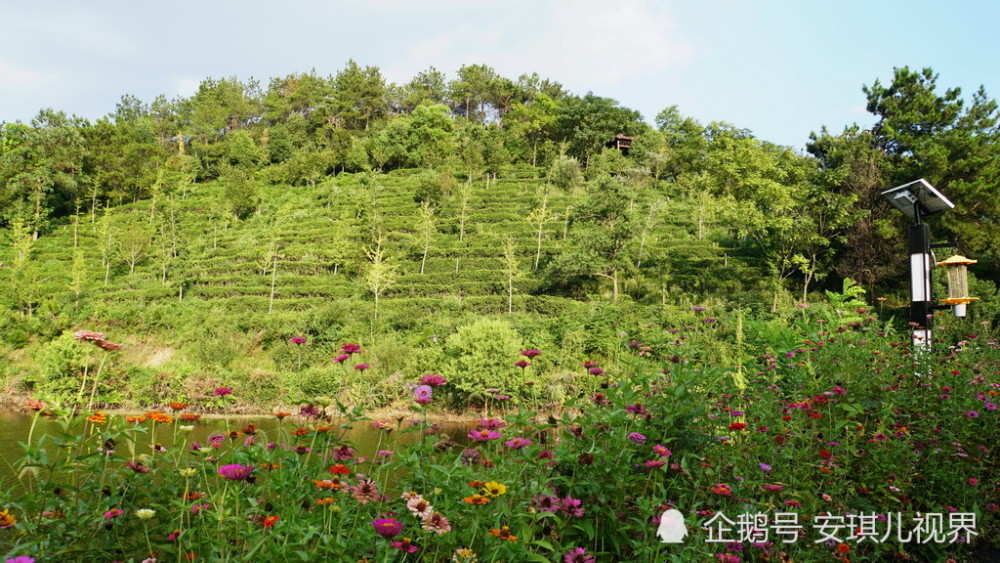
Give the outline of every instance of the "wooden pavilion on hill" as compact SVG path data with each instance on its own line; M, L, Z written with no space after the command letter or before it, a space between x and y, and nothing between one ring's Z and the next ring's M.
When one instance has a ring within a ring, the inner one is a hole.
M620 150L623 154L627 156L629 151L632 147L632 143L635 139L635 137L629 136L622 134L617 134L608 142L606 146Z

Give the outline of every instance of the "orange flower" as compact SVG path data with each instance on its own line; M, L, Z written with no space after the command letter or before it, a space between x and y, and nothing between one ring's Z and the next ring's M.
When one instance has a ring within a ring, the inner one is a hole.
M277 516L268 516L263 520L262 524L265 528L269 528L273 527L276 522L281 519Z
M200 415L199 414L187 413L183 413L180 415L180 419L186 421L196 421L200 419Z
M38 399L28 398L25 403L26 408L30 410L36 411L40 411L44 409L47 405L42 401L36 400Z
M849 553L851 549L847 543L843 543L837 544L836 550L838 554L845 555Z
M513 542L516 541L517 537L511 534L509 526L503 526L498 529L494 528L489 531L489 534L504 540Z
M141 423L145 421L147 417L140 415L136 415L138 416L134 416L126 417L126 422L131 423Z
M316 499L315 504L323 506L329 505L336 501L335 500L335 499L331 497L327 497L320 499Z
M154 422L168 424L173 422L172 417L166 414L161 411L155 410L146 413L145 417Z
M107 421L107 417L103 412L99 411L95 411L95 413L87 418L88 421L97 424L105 424Z
M481 489L486 483L481 481L475 480L473 481L467 482L469 486L476 489Z
M308 434L309 430L303 427L300 427L293 431L292 430L292 434L298 436L303 436Z
M170 402L169 404L168 402L168 407L175 411L177 411L181 410L185 408L190 405L188 403L180 402Z
M322 426L317 426L314 428L317 433L323 433L328 432L334 428L331 426L324 425Z
M343 485L337 477L332 479L316 480L311 480L318 488L325 489L337 490L341 489Z
M464 502L475 505L484 505L490 502L491 500L490 498L479 494L476 494L469 497L463 498Z
M290 416L291 413L285 412L277 412L273 414L275 415L274 416L280 420L284 419L285 417Z
M203 492L191 491L182 497L187 500L196 500L207 497L207 493Z
M0 529L9 528L16 524L17 520L6 508L0 514Z
M259 467L266 469L273 470L278 469L281 467L277 464L259 463Z

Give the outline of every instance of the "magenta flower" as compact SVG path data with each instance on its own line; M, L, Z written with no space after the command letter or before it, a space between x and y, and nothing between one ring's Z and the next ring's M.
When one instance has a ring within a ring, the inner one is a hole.
M504 445L512 449L520 449L530 445L533 443L530 439L520 437L516 437L511 439L504 442Z
M476 441L484 442L498 439L502 436L497 430L483 429L469 431L468 437Z
M971 410L966 412L964 416L968 418L975 418L979 417L979 413L975 410Z
M560 498L548 495L538 495L532 498L532 503L537 510L541 512L557 513L560 507Z
M672 456L672 451L666 447L658 444L653 446L653 450L659 457L664 458Z
M32 557L28 556L16 556L18 557L7 559L6 558L5 563L35 563L36 559Z
M703 312L707 310L707 308L702 306L695 306L691 307L691 312Z
M571 498L569 495L560 500L560 512L568 516L582 517L584 514L584 510L581 505L583 504L580 500Z
M341 363L350 358L350 354L342 354L334 358L333 357L333 362L337 363Z
M656 460L648 460L644 463L646 467L651 469L661 467L667 463L661 459Z
M191 507L190 511L194 514L198 514L205 510L206 510L212 506L211 504L196 504Z
M771 492L779 492L784 489L783 485L777 484L766 484L761 487L765 490Z
M532 364L529 362L524 360L520 360L514 363L515 366L523 369L530 366Z
M427 404L431 402L432 398L432 387L428 385L421 385L413 389L414 397L414 401L419 404Z
M355 454L355 450L347 445L343 445L333 448L332 452L332 456L334 460L341 461L345 461L349 460L353 458Z
M420 378L419 383L433 387L444 385L447 381L445 378L437 374L426 374Z
M105 519L112 519L117 517L123 514L124 512L123 510L116 508L110 509L112 510L106 511L103 515Z
M640 433L636 432L630 432L627 437L630 441L638 445L643 445L646 441L646 436Z
M592 375L600 375L604 374L604 370L602 368L596 367L592 367L588 369L588 373Z
M219 396L225 396L229 395L233 393L233 390L230 388L216 388L213 392L214 395Z
M528 349L520 352L520 355L530 358L536 357L541 355L541 351L537 349Z
M369 364L363 363L362 363L355 365L354 368L355 369L362 372L370 368Z
M590 368L598 366L597 362L591 361L592 360L583 361L580 365L585 368Z
M507 427L507 423L502 420L495 418L487 418L479 420L478 427L489 430L498 430Z
M391 542L391 546L396 548L405 553L415 553L420 549L416 545L411 542L410 538L404 538L400 541Z
M586 548L577 547L571 549L565 554L563 559L564 563L595 563L596 559L594 555L586 553Z
M295 344L303 344L307 342L307 339L304 337L297 336L289 339L289 342Z
M346 343L341 346L341 351L346 354L351 355L358 353L362 351L360 346L356 344L352 343Z
M394 519L389 518L387 519L377 519L371 522L377 533L382 536L388 538L394 537L402 532L403 526L401 523Z
M224 465L218 469L218 474L227 480L240 481L247 480L251 475L253 471L253 466L245 466L238 464Z

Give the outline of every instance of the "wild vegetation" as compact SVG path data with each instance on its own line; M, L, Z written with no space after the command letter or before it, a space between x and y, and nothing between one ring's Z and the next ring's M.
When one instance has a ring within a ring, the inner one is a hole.
M661 328L647 327L614 365L588 360L575 370L591 389L554 402L530 399L518 407L501 392L539 389L529 381L494 392L478 422L465 426L443 423L437 403L462 385L434 373L407 379L412 414L379 419L364 409L319 396L290 412L276 412L273 430L237 423L202 440L190 438L199 417L192 408L216 408L235 397L231 387L220 387L199 404L171 403L162 409L126 417L31 401L34 416L56 419L61 430L28 438L17 462L19 488L0 491L0 548L16 561L120 560L125 561L243 560L474 561L803 561L972 561L985 556L997 539L1000 481L996 469L998 370L997 340L974 335L949 353L930 356L910 347L908 334L894 331L871 314L838 326L818 311L805 310L793 326L804 337L782 353L764 355L743 370L658 358L651 351ZM682 543L660 543L657 524L667 509L680 510L689 537ZM740 323L739 319L698 310L697 328L673 324L667 334L694 333ZM525 349L506 358L531 375L553 350ZM355 443L350 434L358 425L378 429L374 443ZM339 348L355 362L367 352L354 343ZM80 336L108 348L95 332Z

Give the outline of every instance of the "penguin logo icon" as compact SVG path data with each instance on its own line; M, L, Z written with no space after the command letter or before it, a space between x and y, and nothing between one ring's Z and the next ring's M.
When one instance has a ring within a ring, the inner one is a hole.
M683 538L687 535L687 531L682 513L678 510L674 509L667 509L661 516L659 525L657 531L657 536L661 539L662 543L683 543Z

